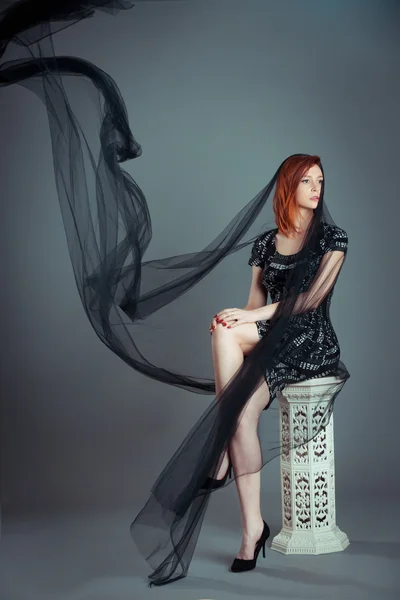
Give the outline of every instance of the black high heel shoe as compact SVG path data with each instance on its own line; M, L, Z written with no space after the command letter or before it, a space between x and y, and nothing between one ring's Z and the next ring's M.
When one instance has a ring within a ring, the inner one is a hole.
M270 534L270 530L269 527L265 521L263 521L264 527L262 534L260 538L257 542L255 548L254 555L253 559L245 559L235 558L231 566L231 572L242 572L251 570L255 568L257 561L258 555L262 547L263 550L263 556L265 559L265 544Z
M222 479L217 479L209 477L208 476L206 480L204 483L201 487L201 489L217 489L223 486L226 482L229 476L230 479L232 475L232 463L228 452L229 462L228 468L226 473Z

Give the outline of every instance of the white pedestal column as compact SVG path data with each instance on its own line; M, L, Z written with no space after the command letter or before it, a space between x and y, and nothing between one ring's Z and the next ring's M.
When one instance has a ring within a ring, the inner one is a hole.
M280 406L282 454L280 459L281 471L282 517L282 530L273 538L271 549L286 554L318 554L342 551L349 545L349 537L336 526L335 492L335 475L333 413L328 424L309 443L290 450L285 440L296 439L302 440L316 429L316 425L321 419L332 395L340 382L336 376L312 379L286 386L278 396Z

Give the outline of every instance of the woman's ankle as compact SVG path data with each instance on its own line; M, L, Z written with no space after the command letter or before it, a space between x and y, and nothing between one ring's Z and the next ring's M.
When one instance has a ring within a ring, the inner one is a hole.
M255 536L255 535L259 535L260 531L262 532L264 524L261 514L259 517L255 517L250 520L245 523L247 524L242 524L243 538L251 538Z

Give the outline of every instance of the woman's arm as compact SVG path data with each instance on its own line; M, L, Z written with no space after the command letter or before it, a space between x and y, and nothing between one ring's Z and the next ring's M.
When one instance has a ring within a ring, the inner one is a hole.
M267 302L268 297L268 293L264 286L262 282L262 278L263 268L256 266L252 266L252 279L249 294L248 300L246 306L243 310L252 311L260 308L265 306Z
M328 294L331 290L337 278L344 260L345 252L339 250L335 250L326 253L322 258L316 275L309 289L305 292L299 294L294 305L293 314L297 314L315 310ZM252 311L252 317L254 317L254 321L259 320L270 320L281 302L278 302L257 308Z

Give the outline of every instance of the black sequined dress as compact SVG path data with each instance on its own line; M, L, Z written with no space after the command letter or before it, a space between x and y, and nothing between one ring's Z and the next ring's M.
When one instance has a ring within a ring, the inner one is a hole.
M284 361L278 360L273 368L266 372L265 376L270 392L270 403L274 400L278 391L282 391L285 385L313 378L318 378L337 374L340 357L340 346L330 319L329 309L334 289L333 287L316 309L295 316L295 327L289 328L281 343L286 352ZM277 228L263 233L254 241L248 265L263 267L262 281L273 303L281 301L288 270L294 268L299 253L284 256L276 250L275 243ZM315 276L322 257L326 252L336 250L347 251L348 239L345 231L334 225L321 222L321 233L319 237L319 245L309 261L307 277L304 279L301 291L307 290ZM268 332L269 320L255 321L261 339Z

